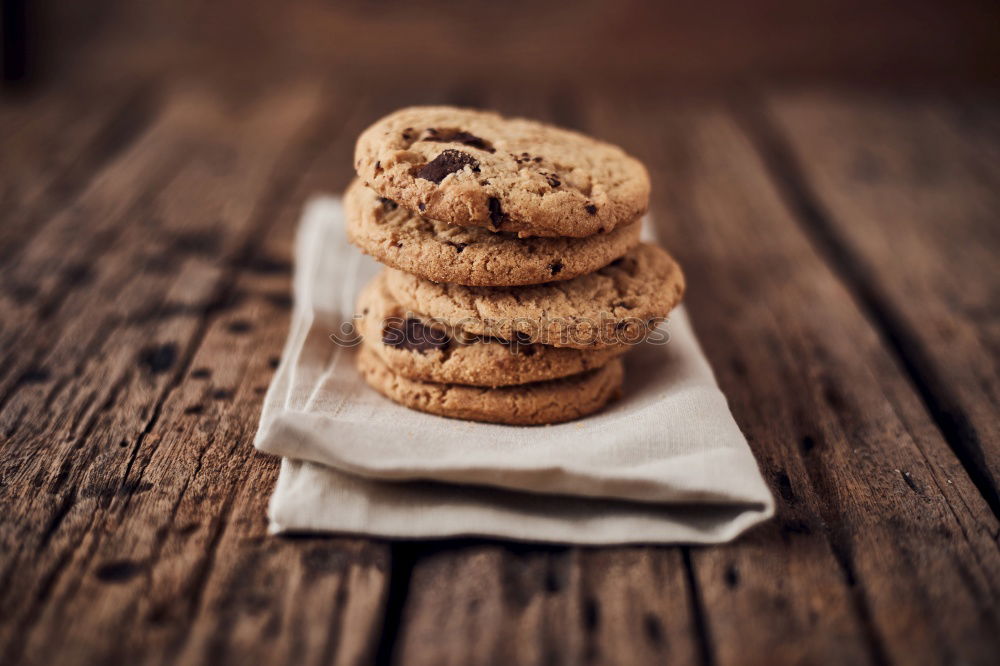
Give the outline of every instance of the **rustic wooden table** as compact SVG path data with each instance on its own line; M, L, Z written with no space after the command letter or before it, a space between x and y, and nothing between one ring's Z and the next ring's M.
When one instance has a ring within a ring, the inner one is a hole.
M210 88L147 85L81 94L67 91L0 102L0 433L0 654L4 663L575 664L996 663L1000 642L1000 373L1000 107L995 99L953 95L743 91L731 97L676 100L666 92L623 99L584 92L511 95L470 87L437 90L425 82L378 97L335 84L287 84L233 94ZM340 191L350 177L352 140L364 125L398 105L433 101L475 104L556 121L620 143L648 162L654 183L654 215L665 243L682 262L689 279L688 307L701 341L779 504L777 518L730 544L714 547L546 547L480 540L397 542L351 537L267 537L265 509L278 464L250 446L261 402L281 351L290 315L291 242L303 201L313 193Z

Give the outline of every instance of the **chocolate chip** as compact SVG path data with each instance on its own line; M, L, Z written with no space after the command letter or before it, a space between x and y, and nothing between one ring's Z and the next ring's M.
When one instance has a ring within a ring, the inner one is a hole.
M464 243L447 241L445 242L456 249L456 253L460 253L466 248L468 244Z
M383 208L388 211L392 211L398 209L398 204L394 201L390 199L383 197L379 197L379 201Z
M427 131L428 136L423 137L425 141L448 143L459 143L483 150L492 153L496 151L490 142L463 130L457 129L443 129L429 128Z
M477 160L467 153L451 149L447 149L437 156L434 160L419 167L413 173L418 178L425 179L439 185L447 175L463 170L467 166L471 167L474 172L479 172L479 164Z
M418 202L418 210L423 213L426 209L426 204L422 202Z
M586 212L591 215L595 215L597 212L597 206L593 204L588 204L585 208Z
M564 264L560 262L555 262L549 265L550 272L553 276L557 275L563 268Z
M488 201L489 214L490 219L494 226L499 226L506 218L506 216L502 209L501 204L499 199L495 197L490 197Z
M417 318L407 318L402 323L394 321L385 326L383 330L382 340L383 344L395 348L411 351L424 352L436 349L442 349L449 344L450 339L446 332L423 325Z
M537 163L541 163L542 161L542 157L538 156L537 156L533 158L533 161Z
M546 177L548 183L551 187L555 188L560 187L561 183L558 177L554 174L547 174Z

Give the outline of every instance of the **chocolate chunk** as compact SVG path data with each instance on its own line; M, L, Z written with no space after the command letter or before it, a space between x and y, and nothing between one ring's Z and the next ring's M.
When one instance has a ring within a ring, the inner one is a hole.
M586 212L591 215L595 215L597 212L597 206L593 204L588 204L585 208Z
M555 262L549 265L550 272L553 276L557 275L563 268L564 264L560 262Z
M428 128L427 135L422 139L426 141L448 143L459 143L483 150L492 153L496 151L490 142L463 130L450 128L444 129Z
M443 331L426 326L416 318L407 318L403 322L393 321L386 325L383 330L382 340L383 344L395 348L422 353L436 349L443 349L450 343L450 337Z
M495 197L490 197L488 201L489 214L490 219L494 226L499 226L506 218L506 216L502 209L501 204L499 199Z
M379 201L383 208L388 211L392 211L398 209L398 204L394 201L390 199L382 197L379 197Z
M474 172L479 172L479 164L477 160L467 153L451 149L447 149L437 156L434 160L419 167L413 172L416 177L440 184L447 175L463 170L466 166L470 166Z

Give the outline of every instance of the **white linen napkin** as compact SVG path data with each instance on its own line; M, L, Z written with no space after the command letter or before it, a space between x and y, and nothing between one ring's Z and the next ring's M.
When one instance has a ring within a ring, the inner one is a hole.
M521 427L466 422L421 413L396 405L367 386L354 368L355 348L336 344L333 337L344 338L358 291L380 268L347 242L340 199L324 197L309 202L299 229L295 251L294 310L290 333L278 368L265 400L255 444L259 450L284 457L269 509L272 532L325 531L412 538L469 535L579 544L644 543L715 543L725 541L773 515L773 499L713 377L682 308L673 312L667 325L670 341L664 345L643 344L627 354L624 398L598 414L565 425Z

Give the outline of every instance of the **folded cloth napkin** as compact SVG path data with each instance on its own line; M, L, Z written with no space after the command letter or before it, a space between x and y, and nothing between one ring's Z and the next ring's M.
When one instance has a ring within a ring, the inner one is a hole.
M458 421L413 411L392 403L367 386L354 368L356 346L336 342L349 339L356 293L380 268L345 241L343 212L339 199L326 197L309 202L299 229L295 252L293 322L280 364L265 399L255 445L263 452L284 456L269 510L272 532L321 531L359 533L388 537L422 538L470 535L580 544L645 543L716 543L728 540L773 514L773 501L746 442L733 419L682 308L670 314L667 344L643 344L626 355L625 397L600 413L575 422L545 427L518 427Z

